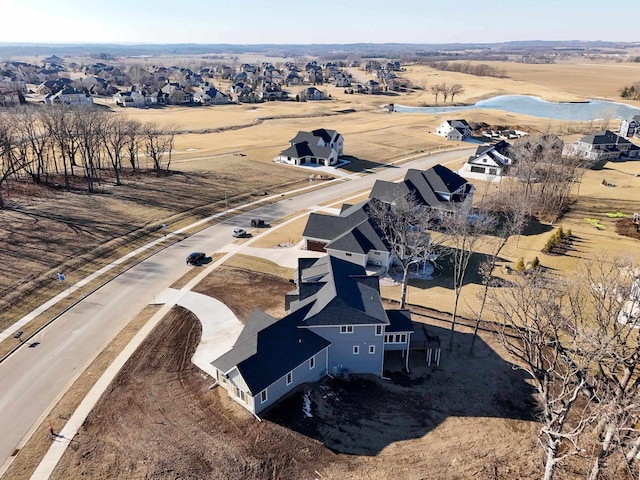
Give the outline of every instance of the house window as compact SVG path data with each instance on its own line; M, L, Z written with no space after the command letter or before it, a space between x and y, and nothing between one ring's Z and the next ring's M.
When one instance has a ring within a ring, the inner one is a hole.
M344 254L348 257L351 257L352 255L352 253L347 252Z
M343 334L348 334L353 333L353 326L351 325L344 325L340 327L340 333Z
M375 345L370 345L369 348L369 354L375 354Z
M378 325L376 326L375 335L379 336L382 335L382 325Z
M401 336L398 334L396 334L395 337L395 343L400 343L401 339L400 341Z
M354 355L359 354L359 347L360 346L356 345L354 346L353 347L353 353Z
M286 385L290 385L292 382L292 372L289 372L286 376Z
M311 357L309 360L309 368L310 370L314 368L315 366L315 357Z
M384 343L389 343L389 337L390 336L386 335L384 337Z
M401 337L401 343L406 343L406 334L402 334Z
M268 397L267 390L266 389L262 391L260 395L261 403L265 403L268 399Z

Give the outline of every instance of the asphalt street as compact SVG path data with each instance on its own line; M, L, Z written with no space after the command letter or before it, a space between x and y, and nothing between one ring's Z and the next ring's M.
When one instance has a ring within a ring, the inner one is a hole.
M475 148L435 154L417 159L396 167L390 167L341 183L335 183L330 186L273 203L225 220L161 251L117 277L66 312L30 342L39 342L36 347L23 346L0 365L0 466L11 459L12 453L21 446L23 441L75 379L122 328L146 306L155 302L156 297L193 267L185 265L185 257L192 251L203 251L210 255L223 249L232 240L231 231L236 226L250 228L250 219L257 217L273 222L292 213L312 207L340 197L371 188L376 179L397 180L404 176L407 168L425 169L437 164L467 157Z

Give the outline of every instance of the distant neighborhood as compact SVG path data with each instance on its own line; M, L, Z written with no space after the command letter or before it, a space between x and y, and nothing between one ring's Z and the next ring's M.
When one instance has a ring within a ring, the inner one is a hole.
M232 66L221 63L196 69L174 66L120 66L99 62L88 65L66 64L64 59L54 55L43 59L42 65L10 60L0 66L0 106L16 106L25 102L24 95L28 93L27 84L37 85L35 92L45 104L90 105L95 97L111 98L114 104L123 107L147 108L164 105L217 105L233 103L258 103L272 101L326 101L331 97L322 89L322 85L331 85L345 89L345 93L378 94L387 91L406 91L412 87L412 82L398 75L403 69L398 61L382 63L373 60L363 64L359 61L320 63L314 60L303 64L285 62L277 67L268 62L248 63ZM348 68L357 68L376 78L360 83L353 78Z

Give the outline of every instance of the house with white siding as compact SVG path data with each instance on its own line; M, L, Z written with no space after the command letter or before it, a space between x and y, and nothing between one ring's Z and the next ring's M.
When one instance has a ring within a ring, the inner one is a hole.
M491 145L483 145L478 147L475 154L471 156L458 172L461 175L468 178L483 179L483 180L502 177L508 173L509 166L513 165L513 161L509 156L509 152L510 144L504 141Z
M448 140L462 141L471 136L472 130L467 121L463 119L458 119L456 120L445 120L436 130L436 134L444 137Z
M341 155L343 154L344 142L343 136L335 130L330 130L322 128L314 130L310 132L299 131L295 137L289 141L290 146L273 159L275 162L295 165L313 164L317 165L332 166L337 164Z

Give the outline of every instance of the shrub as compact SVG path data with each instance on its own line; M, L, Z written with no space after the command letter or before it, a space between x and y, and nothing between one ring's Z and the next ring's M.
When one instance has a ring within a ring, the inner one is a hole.
M540 266L540 261L537 255L531 263L531 269L538 269Z
M517 272L521 272L525 270L525 266L524 259L523 257L520 257L516 263L514 268Z
M550 253L555 246L556 245L554 237L552 237L548 239L545 245L542 250L545 253Z
M571 229L568 229L566 233L566 237L564 238L571 238L572 234L572 233Z

